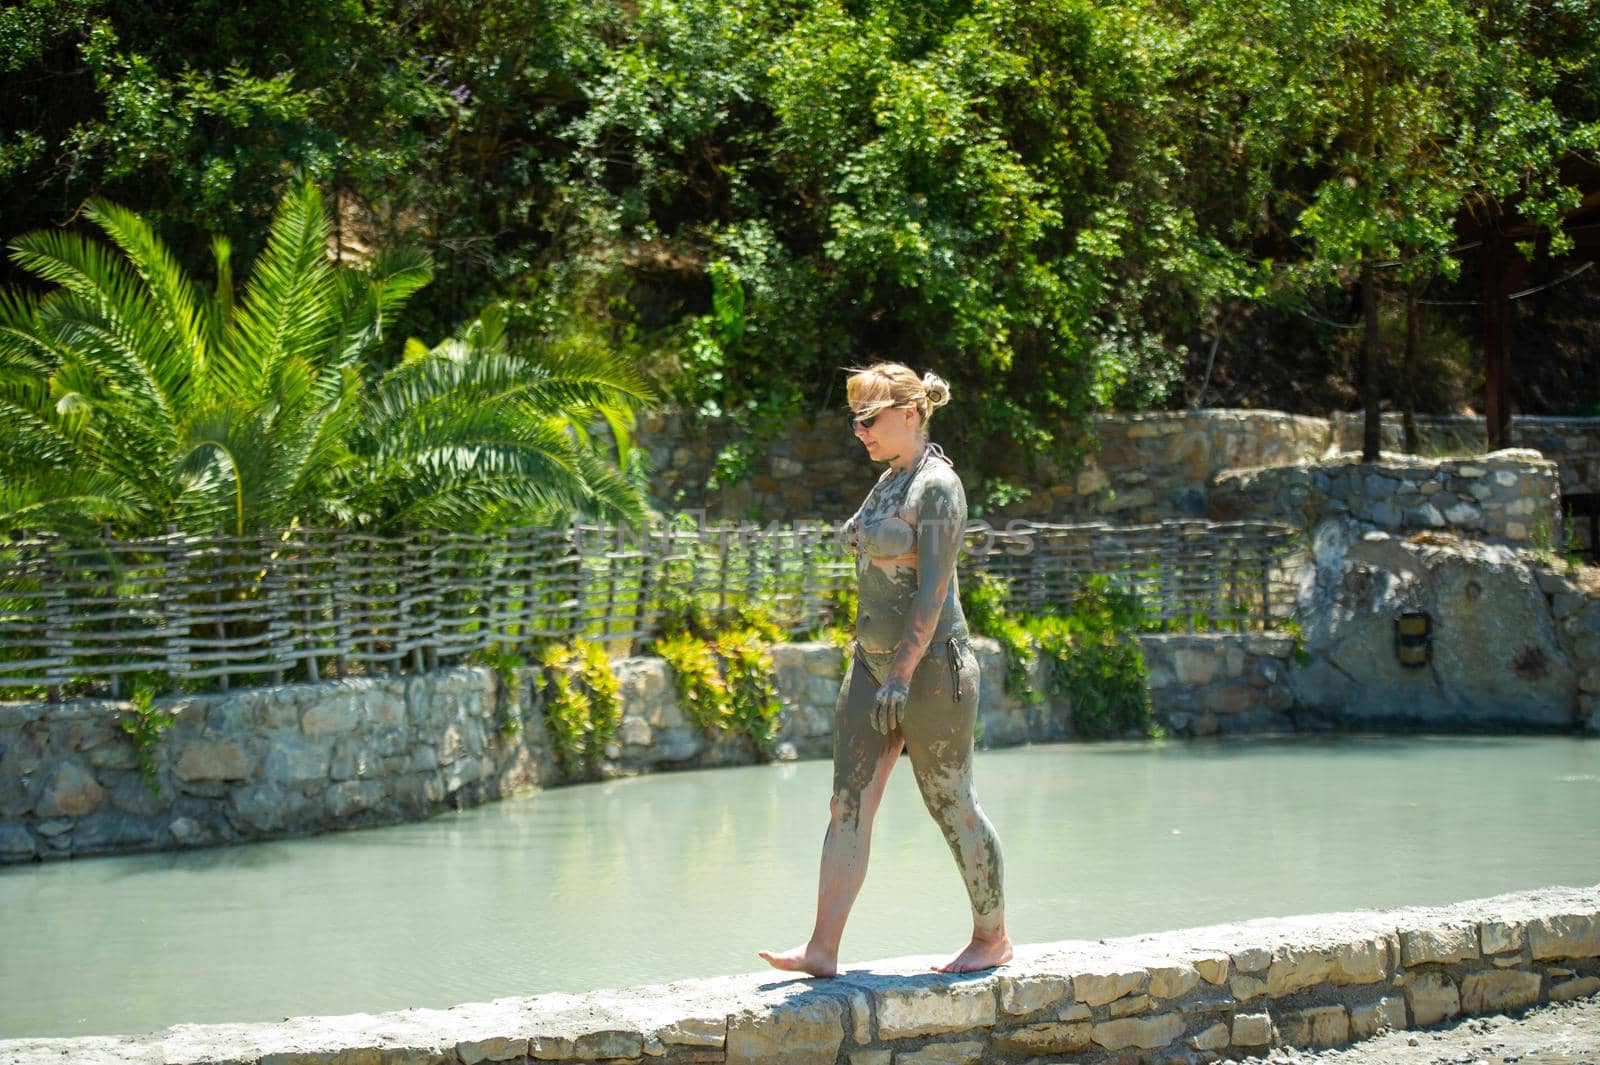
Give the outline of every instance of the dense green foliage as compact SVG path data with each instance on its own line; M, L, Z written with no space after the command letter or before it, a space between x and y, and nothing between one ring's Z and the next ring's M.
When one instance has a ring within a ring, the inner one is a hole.
M1130 729L1156 738L1165 732L1152 718L1140 632L1159 631L1161 624L1149 618L1137 594L1116 586L1106 574L1091 574L1081 580L1065 605L1036 614L1018 614L1009 609L1006 581L991 574L980 574L962 587L963 608L973 634L997 639L1005 659L1005 694L1031 704L1043 701L1047 692L1033 685L1032 668L1041 659L1045 664L1045 686L1048 692L1070 700L1074 732L1085 738L1116 737Z
M622 717L620 682L612 671L604 644L576 639L566 642L550 643L539 650L538 658L543 670L543 703L547 737L560 770L569 777L594 777L606 756L606 747L615 741Z
M692 598L664 598L659 637L652 643L652 652L665 659L673 671L680 704L688 718L710 736L730 733L747 737L759 754L766 754L776 738L782 709L770 647L785 637L779 626L757 607L746 605L732 609L720 619Z
M1395 1L1391 0L806 0L398 0L188 5L181 14L124 0L33 0L0 13L0 68L10 105L0 117L0 180L7 184L6 235L70 220L88 196L104 196L145 213L191 271L203 269L208 235L221 232L248 253L265 244L269 214L291 167L303 166L336 202L334 244L362 248L422 241L439 277L408 304L397 331L443 336L494 298L507 298L511 325L545 343L618 353L669 397L747 431L721 458L716 478L734 480L784 413L839 402L839 368L885 356L939 369L960 396L946 431L992 442L988 455L1075 450L1089 409L1169 403L1190 349L1210 345L1251 308L1334 307L1362 281L1375 296L1459 271L1452 222L1521 212L1565 246L1556 224L1575 201L1557 164L1594 157L1600 138L1600 0ZM371 354L379 372L400 355L389 340Z
M105 525L125 534L145 534L168 527L239 534L300 523L400 527L480 528L546 520L580 509L636 520L643 514L637 490L574 430L604 413L616 422L651 395L632 373L601 352L555 348L512 351L501 310L493 307L438 347L409 340L398 365L374 376L372 355L405 299L431 277L425 257L405 250L383 251L363 270L334 264L325 254L328 231L319 191L307 180L288 190L238 303L233 298L230 242L220 236L212 246L218 281L209 293L190 279L144 219L107 201L92 200L85 212L115 243L115 250L71 232L38 231L13 242L15 261L59 288L39 298L20 291L0 295L0 528L61 531Z

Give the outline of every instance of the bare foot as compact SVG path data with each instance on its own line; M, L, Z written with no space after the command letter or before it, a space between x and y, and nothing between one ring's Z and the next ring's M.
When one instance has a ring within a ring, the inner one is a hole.
M934 971L949 973L962 973L980 971L998 966L1010 960L1013 956L1012 945L1007 935L1002 933L996 938L981 938L975 935L969 944L954 958L942 966L933 966Z
M758 955L775 968L782 970L805 972L817 977L834 977L837 973L837 958L819 949L814 949L809 942L804 945L784 952L758 951Z

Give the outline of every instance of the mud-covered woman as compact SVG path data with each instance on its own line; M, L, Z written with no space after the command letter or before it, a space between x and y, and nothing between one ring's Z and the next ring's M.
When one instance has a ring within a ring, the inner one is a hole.
M927 435L932 412L950 401L949 385L932 373L920 376L902 363L879 363L850 373L846 388L851 429L871 460L888 465L842 533L856 554L859 600L849 664L834 710L833 790L821 860L816 918L809 941L791 950L758 952L775 968L834 976L844 927L866 874L874 818L891 772L905 750L926 808L941 829L965 883L973 920L971 940L937 970L962 973L990 968L1010 960L1013 950L1004 925L1001 844L974 794L972 768L979 671L959 597L956 564L968 515L964 489L950 459Z

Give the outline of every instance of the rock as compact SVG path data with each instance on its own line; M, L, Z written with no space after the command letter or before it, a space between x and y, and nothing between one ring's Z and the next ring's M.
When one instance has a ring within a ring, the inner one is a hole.
M1400 931L1401 965L1407 969L1426 963L1445 964L1479 958L1477 929L1471 925L1455 925L1443 927Z
M1149 994L1159 998L1178 998L1186 994L1198 985L1201 979L1201 974L1194 965L1150 967Z
M332 785L326 792L326 804L329 815L336 819L343 819L378 805L383 798L385 790L382 782L374 780L349 780Z
M266 779L289 784L298 784L308 781L328 779L330 771L330 753L324 743L307 743L294 737L276 737L268 752L263 775Z
M1121 1017L1146 1012L1152 1007L1153 1000L1146 994L1141 993L1117 999L1108 1004L1107 1010L1111 1017Z
M1230 965L1230 957L1226 955L1219 955L1212 957L1195 959L1193 964L1200 976L1209 984L1220 985L1226 981Z
M12 823L0 823L0 861L8 862L23 861L33 858L39 851L32 836L23 825Z
M1197 686L1209 684L1216 675L1219 663L1216 654L1208 649L1190 648L1177 648L1173 655L1176 676L1181 683Z
M349 692L338 692L324 697L313 703L302 712L300 723L301 731L308 736L335 735L354 731L360 723L363 716L360 707L359 696Z
M1415 1026L1424 1027L1457 1016L1461 1011L1460 997L1457 988L1443 973L1426 972L1409 976L1403 990Z
M1230 1045L1242 1047L1268 1046L1272 1041L1272 1024L1270 1016L1264 1012L1255 1014L1235 1014L1232 1023L1232 1036Z
M1350 1037L1349 1018L1343 1005L1335 1004L1286 1011L1279 1016L1278 1025L1282 1042L1293 1046L1310 1047L1333 1047L1348 1041Z
M879 1040L904 1039L951 1033L967 1032L977 1028L994 1026L997 1016L995 995L988 982L889 987L876 992L876 1012Z
M1479 928L1480 948L1483 955L1496 954L1521 951L1526 938L1523 924L1519 922L1503 922L1487 920L1480 923Z
M895 1054L895 1065L979 1065L983 1057L984 1044L976 1040L954 1043L931 1044L917 1051L900 1051Z
M618 733L621 743L627 746L647 747L651 744L653 736L652 730L647 722L643 718L630 714L625 714L621 720Z
M1145 985L1146 973L1143 968L1122 970L1115 969L1102 972L1080 972L1073 977L1073 991L1075 999L1091 1007L1103 1005L1117 998L1141 989Z
M1231 954L1233 968L1240 973L1254 973L1268 969L1272 959L1272 954L1270 950L1263 948L1249 948Z
M853 991L848 999L851 1036L857 1044L865 1045L873 1042L871 998L865 991Z
M894 1052L888 1049L853 1051L849 1056L849 1065L892 1065Z
M730 1018L726 1035L726 1063L730 1065L807 1065L814 1062L835 1060L844 1039L843 1003L838 1000L798 996L795 1000L782 1003L767 1011L745 1011Z
M498 1062L525 1059L529 1048L529 1039L496 1036L480 1040L466 1040L455 1043L455 1052L462 1065L479 1065L484 1062Z
M1586 976L1552 984L1549 994L1550 1001L1555 1002L1567 1001L1574 998L1590 996L1600 991L1600 977Z
M75 761L66 760L59 763L48 773L42 793L34 808L35 815L43 818L84 816L98 808L104 795L103 789L88 770Z
M1170 1012L1151 1016L1129 1017L1097 1022L1092 1025L1091 1039L1108 1050L1119 1050L1133 1045L1145 1049L1153 1049L1167 1046L1186 1031L1181 1014Z
M1388 501L1374 503L1369 512L1371 520L1376 524L1389 528L1398 528L1402 521L1402 514L1398 507Z
M1072 1023L1042 1023L994 1032L991 1042L997 1053L1006 1054L1029 1055L1064 1053L1073 1053L1087 1049L1091 1040L1092 1024L1085 1022Z
M1397 540L1370 544L1341 522L1320 524L1315 537L1316 568L1302 585L1297 602L1313 664L1290 673L1298 706L1354 727L1371 720L1393 725L1569 727L1578 680L1532 572L1503 548L1481 545L1446 550ZM1395 652L1394 618L1401 609L1423 608L1433 620L1431 664L1418 670L1401 667Z
M259 783L233 789L227 796L228 818L243 830L251 832L276 832L283 829L286 810L286 794L281 788L269 783Z
M1187 1038L1186 1043L1194 1050L1220 1050L1228 1046L1230 1038L1228 1025L1221 1022L1216 1022L1200 1032Z
M574 1039L570 1057L583 1061L595 1061L618 1058L636 1058L643 1053L643 1037L639 1032L619 1029L614 1029L586 1033Z
M1349 1017L1350 1031L1355 1039L1365 1039L1385 1028L1403 1031L1407 1026L1406 1006L1403 997L1395 995L1384 995L1374 1002L1349 1006Z
M141 818L153 817L167 809L173 800L170 795L152 793L138 774L125 773L119 775L107 793L108 805L115 810Z
M1389 946L1384 937L1374 937L1330 948L1315 948L1286 945L1275 950L1266 979L1268 993L1276 998L1326 982L1341 984L1378 982L1386 977Z
M192 818L186 817L177 817L169 824L168 829L176 843L186 846L195 846L209 843L212 838L211 832Z
M1030 976L1024 978L998 977L997 984L1000 1010L1005 1013L1019 1015L1029 1014L1053 1004L1068 996L1071 990L1071 981L1069 977Z
M1268 993L1274 997L1282 997L1304 988L1315 986L1328 981L1333 971L1332 959L1323 951L1315 948L1287 945L1277 949L1267 971L1266 984Z
M1236 972L1229 980L1229 988L1233 996L1240 1001L1245 1001L1268 994L1268 987L1266 981L1260 978Z
M157 842L158 829L154 823L145 818L135 818L113 810L101 810L78 819L73 833L73 849L75 854L100 854L131 850L145 850L153 848Z
M1346 943L1334 948L1331 952L1333 967L1333 981L1337 984L1362 984L1383 981L1389 974L1389 962L1391 951L1398 951L1398 943L1395 935L1383 934Z
M677 1020L657 1030L655 1034L663 1044L720 1049L725 1046L727 1033L727 1017L710 1018L688 1018Z
M85 759L90 767L97 769L134 769L138 767L138 753L130 737L123 734L104 743L98 744L85 752Z
M1537 1003L1540 997L1541 977L1537 973L1521 970L1484 970L1463 975L1459 991L1461 1007L1464 1012L1475 1015L1521 1009Z
M231 741L205 740L192 740L184 746L174 769L175 776L184 781L219 781L248 779L250 775L250 760L239 743Z
M1405 523L1410 526L1432 528L1443 528L1446 524L1445 518L1432 503L1425 503L1420 506L1408 510L1405 515Z
M1533 960L1600 956L1600 921L1590 915L1579 914L1555 916L1528 921L1527 930Z

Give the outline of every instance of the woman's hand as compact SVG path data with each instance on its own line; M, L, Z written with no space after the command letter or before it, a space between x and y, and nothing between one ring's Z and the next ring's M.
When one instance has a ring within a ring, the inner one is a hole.
M899 726L903 718L904 708L909 692L909 684L894 678L888 678L878 690L872 714L872 726L882 734L886 735Z

